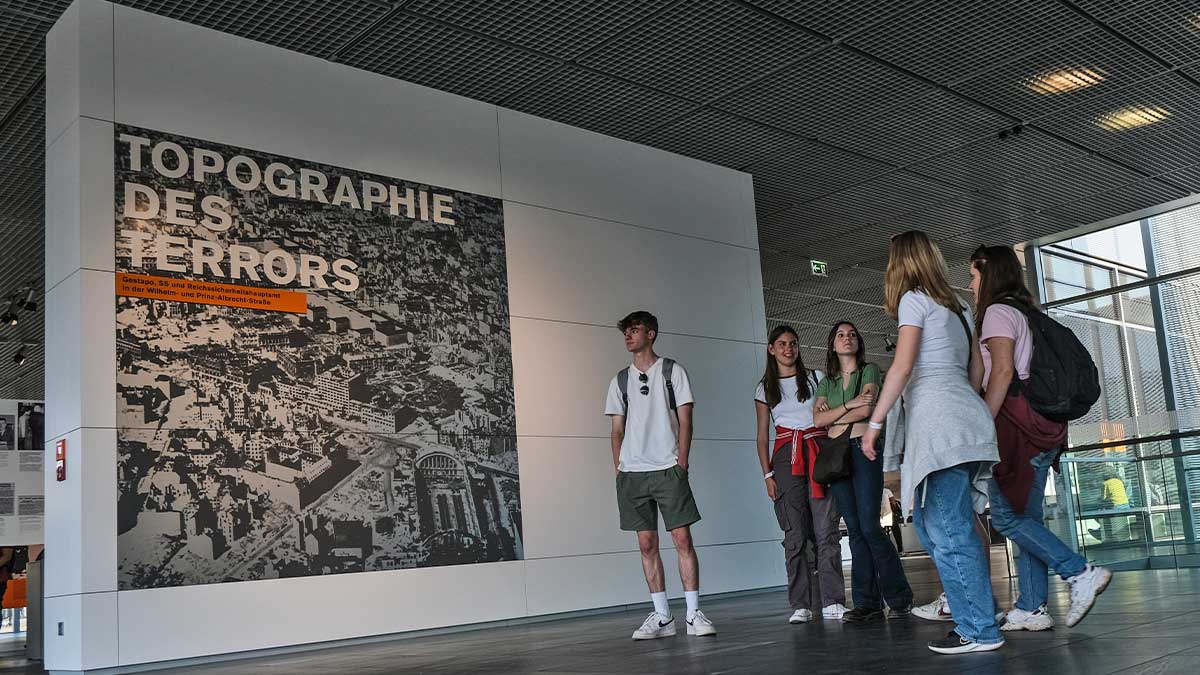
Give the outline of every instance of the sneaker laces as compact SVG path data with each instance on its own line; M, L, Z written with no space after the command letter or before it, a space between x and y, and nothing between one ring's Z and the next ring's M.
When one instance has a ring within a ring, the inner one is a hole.
M658 618L660 616L657 611L651 611L644 621L641 627L643 629L651 629L656 630L661 627Z

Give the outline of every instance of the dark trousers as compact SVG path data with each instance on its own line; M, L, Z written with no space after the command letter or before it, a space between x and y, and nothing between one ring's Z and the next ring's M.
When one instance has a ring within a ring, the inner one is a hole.
M839 518L836 505L829 494L820 499L811 497L807 476L791 476L791 446L785 446L775 455L772 464L779 493L774 505L779 524L784 534L785 563L788 576L788 598L793 609L812 609L811 574L806 553L811 546L810 535L816 540L815 554L822 607L837 603L845 604L844 578L842 571L838 524Z
M847 527L852 558L852 595L855 608L882 609L885 602L890 608L905 608L912 604L913 595L903 570L897 549L885 535L880 524L883 483L881 449L875 461L868 460L862 452L861 439L850 440L850 452L852 459L852 476L829 486Z

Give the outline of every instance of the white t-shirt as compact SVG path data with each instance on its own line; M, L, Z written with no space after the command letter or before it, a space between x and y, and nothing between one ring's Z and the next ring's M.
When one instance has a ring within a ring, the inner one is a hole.
M971 344L960 320L956 315L921 291L907 291L902 297L898 309L898 322L900 326L915 326L922 329L920 350L913 368L957 366L966 369L969 357ZM962 308L962 315L968 326L973 326L973 316L969 306L960 300Z
M678 449L678 422L676 414L668 409L668 398L662 370L662 357L646 372L648 393L643 396L641 389L643 385L639 377L643 372L632 365L628 367L629 376L627 390L629 411L625 411L616 375L609 383L605 415L625 415L625 433L621 449L618 470L625 472L643 472L667 469L677 465ZM677 361L673 366L671 378L677 406L694 403L687 371Z
M808 399L802 402L798 400L798 385L796 376L780 378L780 388L781 398L779 403L771 409L772 420L776 426L781 426L790 429L807 429L814 426L813 408L817 384L824 376L820 370L809 370L808 374L810 391ZM755 400L767 404L764 385L760 382L755 391Z

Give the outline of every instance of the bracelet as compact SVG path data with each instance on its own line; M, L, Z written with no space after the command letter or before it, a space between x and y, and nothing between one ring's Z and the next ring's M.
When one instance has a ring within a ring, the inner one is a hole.
M883 427L883 423L873 421L869 421L868 424L869 428L875 430L881 430Z
M770 479L770 478L774 477L775 473L773 470L764 474L764 480Z

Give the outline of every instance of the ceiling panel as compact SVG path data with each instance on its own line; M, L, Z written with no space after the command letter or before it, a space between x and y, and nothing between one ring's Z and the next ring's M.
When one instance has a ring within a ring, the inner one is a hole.
M464 2L460 0L413 0L404 6L405 10L560 58L573 59L637 25L672 3L672 0L489 0L485 2Z
M1151 175L1163 173L1190 166L1200 164L1200 119L1196 119L1193 124L1168 126L1160 129L1151 129L1139 139L1105 150L1106 155Z
M710 100L742 85L754 77L792 61L821 46L824 42L786 24L772 19L737 3L720 0L685 0L582 58L581 64L609 74L700 101Z
M1104 151L1112 147L1137 141L1160 132L1166 127L1183 126L1200 121L1200 89L1175 73L1168 73L1137 85L1109 92L1066 110L1039 120L1036 126L1093 150ZM1152 125L1116 131L1106 129L1099 125L1104 120L1131 108L1150 108L1164 110L1167 119Z
M741 168L767 154L775 152L786 153L802 146L807 142L798 137L746 119L713 109L701 109L638 138L639 142L677 153L734 168Z
M760 187L771 196L772 201L786 202L787 206L811 200L893 170L889 165L857 154L819 143L807 143L797 149L788 152L764 153L765 158L745 167L754 177L756 189Z
M787 69L768 75L715 103L716 107L767 122L782 129L810 137L823 137L831 128L850 128L891 106L930 93L931 87L884 64L841 48L833 47L821 51Z
M44 33L51 27L49 22L0 9L0 93L0 119L10 112L20 99L44 75Z
M927 95L888 110L881 115L842 130L828 137L831 143L854 150L885 162L902 165L916 162L982 138L1012 125L1012 120L967 101L944 90L931 90Z
M1065 222L1080 224L1089 224L1160 204L1187 196L1188 192L1157 179L1145 179L1140 181L1089 195L1074 202L1061 205L1046 211L1048 217L1061 219Z
M954 85L954 89L974 99L1011 113L1025 121L1032 120L1104 93L1163 74L1166 68L1134 47L1108 32L1096 29L1008 62ZM1091 79L1098 80L1097 84L1066 91L1062 90L1062 83L1083 83ZM1081 73L1066 80L1062 79L1064 71Z
M566 66L504 101L506 107L620 138L633 139L667 122L678 118L695 109L695 104L682 99L572 66Z
M953 184L967 190L994 190L999 185L1019 180L1033 172L1085 157L1086 151L1032 128L1025 128L1018 134L1009 134L1003 140L994 135L908 167L911 171L945 183Z
M1159 177L1181 187L1182 188L1193 194L1200 193L1200 165L1196 165L1168 173Z
M1141 6L1134 11L1111 21L1113 28L1174 66L1183 66L1200 61L1200 7L1195 0L1159 0Z
M1092 17L1102 21L1107 21L1128 13L1146 5L1160 1L1158 0L1073 0L1075 5Z
M543 81L561 66L556 60L449 28L443 25L408 15L395 16L342 54L339 59L343 63L407 81L489 102L499 102L534 84Z
M750 3L819 33L831 39L841 39L921 4L926 0L874 0L868 3L857 0L834 0L822 2L801 2L794 0L750 0Z
M1054 0L932 0L848 40L848 44L941 84L967 79L996 63L1062 38L1092 28L1092 23Z

